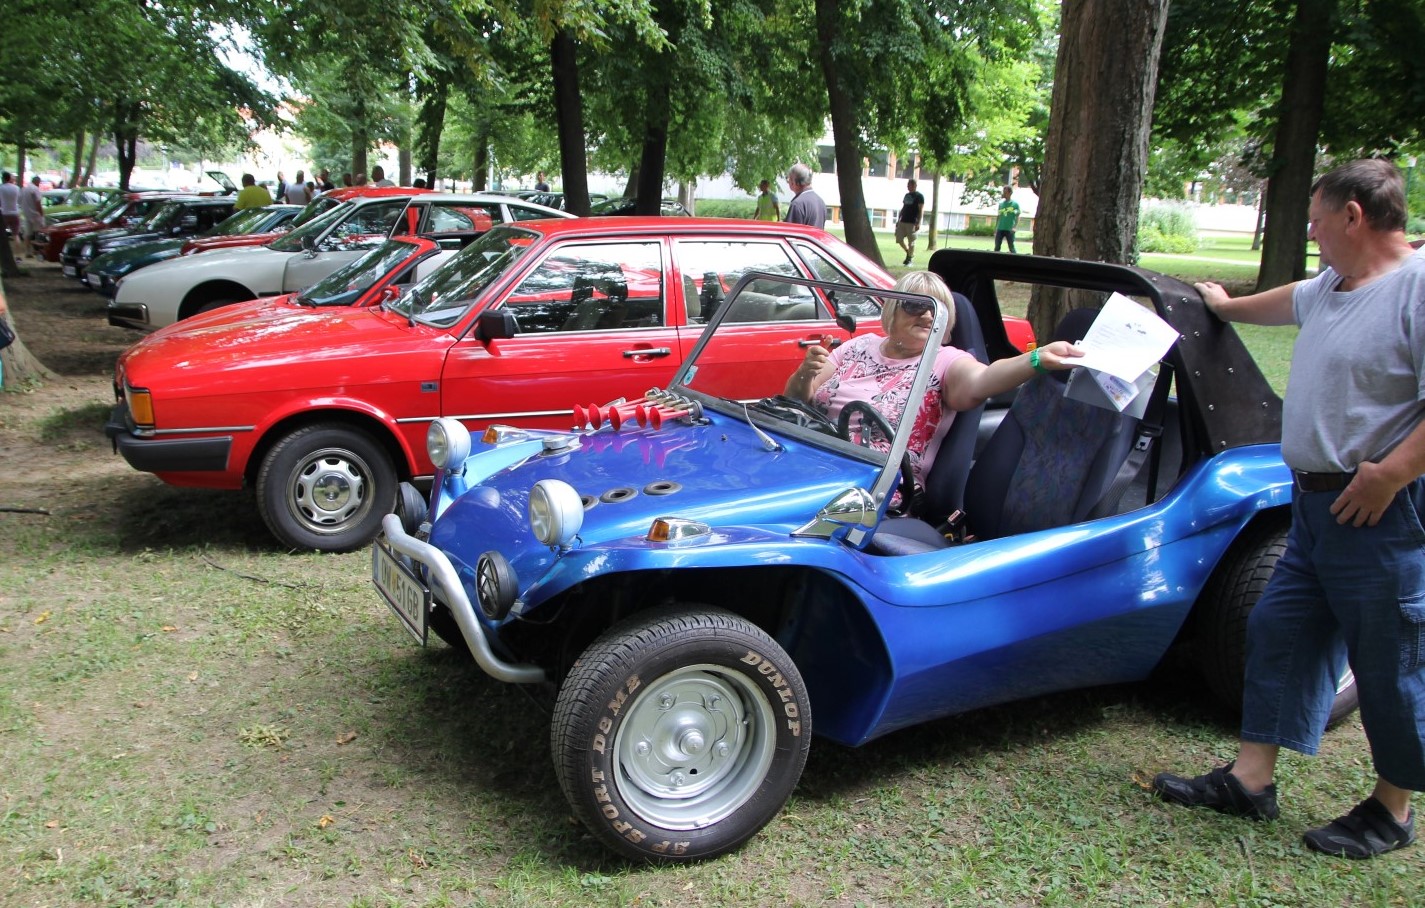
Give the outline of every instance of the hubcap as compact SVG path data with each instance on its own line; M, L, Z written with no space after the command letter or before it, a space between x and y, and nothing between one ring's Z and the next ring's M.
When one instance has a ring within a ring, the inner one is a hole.
M293 476L289 505L294 517L315 531L328 533L363 515L369 507L369 469L365 462L348 450L324 449L312 453L302 460Z
M732 668L707 664L681 668L654 681L634 700L613 744L618 763L620 792L629 807L644 820L672 829L692 829L710 825L731 814L757 792L770 767L775 750L774 714L770 702L752 680Z

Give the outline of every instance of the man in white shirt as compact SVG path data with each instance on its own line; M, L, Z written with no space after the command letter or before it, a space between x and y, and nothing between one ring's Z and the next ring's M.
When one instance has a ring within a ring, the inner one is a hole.
M24 245L28 246L32 239L43 228L45 220L43 209L43 202L39 187L41 180L38 174L32 176L30 184L24 187L20 195L20 207L23 223Z
M19 202L20 190L14 175L5 170L0 178L0 216L17 260L23 255L23 244L20 227L20 207Z

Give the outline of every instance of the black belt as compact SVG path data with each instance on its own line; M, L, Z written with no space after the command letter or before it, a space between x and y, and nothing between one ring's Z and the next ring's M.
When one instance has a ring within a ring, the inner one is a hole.
M1293 471L1293 478L1296 489L1303 492L1330 492L1344 490L1354 478L1356 474L1352 472L1315 472Z

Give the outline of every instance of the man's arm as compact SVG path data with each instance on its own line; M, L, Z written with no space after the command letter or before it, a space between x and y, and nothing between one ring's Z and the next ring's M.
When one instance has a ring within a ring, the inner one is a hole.
M1284 285L1251 295L1235 298L1230 297L1219 284L1212 282L1203 282L1194 284L1210 311L1225 321L1271 326L1291 325L1295 323L1293 300L1294 289L1300 282Z
M1357 527L1364 525L1375 526L1394 499L1397 492L1418 477L1425 474L1425 422L1421 422L1398 446L1379 462L1365 462L1358 465L1357 475L1333 503L1330 510L1340 524L1350 523Z

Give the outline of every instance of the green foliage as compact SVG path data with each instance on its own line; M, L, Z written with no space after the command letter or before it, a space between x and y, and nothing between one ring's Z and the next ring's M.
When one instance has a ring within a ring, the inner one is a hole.
M992 221L971 219L963 229L948 232L969 237L993 237L996 231L995 225Z
M755 215L756 204L755 200L728 200L709 199L696 201L695 214L700 217L713 217L747 219L751 219Z
M1164 203L1145 205L1140 214L1137 239L1137 249L1141 252L1184 254L1196 251L1198 244L1196 225L1191 209L1185 205Z

